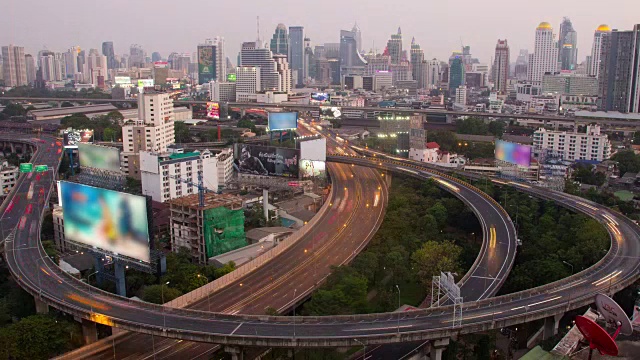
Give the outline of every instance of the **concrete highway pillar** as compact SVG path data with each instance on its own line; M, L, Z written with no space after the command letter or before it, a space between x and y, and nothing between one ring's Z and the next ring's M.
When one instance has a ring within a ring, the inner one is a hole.
M126 297L125 271L125 267L122 263L118 262L115 262L114 265L115 265L114 270L116 282L116 290L118 295Z
M11 143L10 144L11 153L16 153L16 149L15 144Z
M557 315L545 318L544 322L543 339L544 340L546 340L554 336L558 333L559 326L559 322L562 317L565 314L560 314L558 315Z
M91 344L97 341L98 337L97 334L97 330L96 323L89 320L83 319L81 320L82 328L83 338L86 345Z
M241 347L237 346L225 346L224 349L225 352L231 355L232 360L244 360L243 351Z
M446 117L446 123L449 124L450 124L454 123L454 119L453 115L451 115L447 114Z
M35 297L34 299L35 301L36 312L39 314L48 314L49 310L49 306L44 302Z
M441 360L443 352L446 348L446 347L449 343L450 338L445 338L443 339L435 340L431 342L430 359L433 360Z
M60 108L61 108L62 102L58 101L60 102L57 102L57 107Z

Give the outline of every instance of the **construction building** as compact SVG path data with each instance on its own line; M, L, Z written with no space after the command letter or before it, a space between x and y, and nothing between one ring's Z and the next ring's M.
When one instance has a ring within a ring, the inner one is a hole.
M242 198L234 195L224 194L204 193L204 206L200 206L199 193L175 199L169 201L171 214L170 219L171 245L172 251L176 252L181 248L188 248L193 258L200 264L207 265L209 259L218 255L243 247L247 245L244 230L244 216Z

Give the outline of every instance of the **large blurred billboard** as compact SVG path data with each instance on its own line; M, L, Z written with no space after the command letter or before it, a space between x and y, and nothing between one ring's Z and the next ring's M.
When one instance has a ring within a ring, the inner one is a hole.
M270 112L268 115L268 125L269 131L277 131L292 130L297 129L298 117L298 112Z
M228 74L227 77L227 82L235 82L237 81L237 77L236 74Z
M315 178L326 178L326 161L300 160L300 176L302 179Z
M496 147L495 151L496 159L526 167L530 167L531 157L531 147L529 146L508 142L500 140L496 140Z
M342 115L341 108L337 107L333 107L324 106L320 107L320 117L323 119L337 119L341 117Z
M198 82L200 85L211 82L216 79L216 52L215 46L209 45L199 45L197 49L198 61Z
M68 129L63 131L63 142L64 148L71 149L76 149L80 143L88 143L92 140L93 134L93 130L82 130Z
M131 84L131 77L127 76L115 76L114 79L115 84L125 85L126 84Z
M219 119L220 117L220 108L219 103L215 102L208 102L207 105L207 117L210 118L215 119Z
M330 101L330 96L328 93L320 92L312 92L311 95L311 100L317 102L325 103Z
M247 174L296 178L298 177L299 163L299 152L297 149L241 144L236 144L234 151L234 166L238 172Z
M150 262L150 250L147 213L147 202L144 197L63 181L60 184L62 203L65 238L114 255L121 255L148 263Z
M141 89L149 87L153 87L155 86L154 79L139 79L138 78L137 83L138 88L142 88Z
M306 140L299 141L300 147L300 158L305 160L326 161L326 155L327 151L326 138L323 137L318 139Z
M120 154L119 149L104 146L80 143L78 149L81 167L105 170L112 172L120 172Z

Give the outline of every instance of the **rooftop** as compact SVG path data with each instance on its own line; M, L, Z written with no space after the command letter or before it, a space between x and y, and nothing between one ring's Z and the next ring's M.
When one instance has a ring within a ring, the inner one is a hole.
M180 159L197 156L198 156L199 158L200 154L199 152L189 152L187 153L171 153L173 154L169 155L169 158L173 160L176 159Z
M209 209L221 207L226 207L234 210L242 208L243 201L241 197L229 194L204 193L204 209ZM179 206L188 207L194 209L199 209L199 196L198 193L186 196L170 200L169 202L173 208L173 206Z
M63 117L68 115L85 113L100 112L117 111L118 108L110 104L99 104L97 105L90 105L69 107L59 108L54 108L38 110L30 110L28 113L36 118L53 117L60 116L58 117Z

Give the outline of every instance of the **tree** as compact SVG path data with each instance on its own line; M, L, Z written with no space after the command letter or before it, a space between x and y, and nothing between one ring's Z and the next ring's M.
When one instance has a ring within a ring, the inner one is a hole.
M459 120L455 123L457 128L456 132L462 134L486 135L488 130L487 124L485 124L484 120L477 118L467 118L469 119Z
M447 222L448 215L446 207L439 201L438 200L432 207L427 210L428 214L432 216L436 221L439 227L440 228L444 228Z
M69 107L74 107L74 106L71 102L65 101L61 103L60 107L64 108Z
M5 107L1 113L0 111L0 120L4 120L9 119L14 116L23 116L26 114L26 110L22 107L22 105L10 102Z
M118 133L116 129L110 127L103 129L103 133L102 137L104 141L115 141L119 139L121 134L122 133Z
M237 126L239 128L246 128L250 130L251 132L256 133L256 127L254 123L251 120L247 119L242 119L238 121Z
M448 131L434 131L427 133L427 140L430 142L437 142L440 146L441 150L446 151L451 151L457 146L458 140L454 132Z
M640 172L640 155L636 155L633 150L629 150L625 151L621 151L615 154L611 159L618 162L618 167L621 174L628 172Z
M418 269L418 275L420 279L425 286L430 286L433 276L437 275L441 272L455 272L459 270L459 258L462 252L462 248L449 241L445 241L440 243L435 241L427 241L422 247L414 252L411 258L414 264Z
M63 353L72 349L82 343L82 337L77 325L72 322L49 315L33 315L7 327L0 329L0 357L10 359L47 359Z
M147 286L143 288L142 296L142 300L153 303L158 304L162 304L163 299L165 303L170 301L182 295L180 291L174 288L166 286L164 283L161 285L153 285Z
M492 121L488 124L488 132L495 136L496 137L501 138L504 133L505 129L505 124L503 121L496 120Z
M44 218L42 225L41 232L41 237L44 239L52 239L54 236L54 230L52 213L47 213Z
M177 143L188 143L192 142L192 138L187 124L181 121L175 121L174 123L175 141Z

